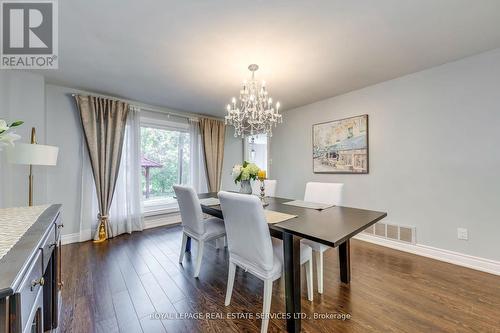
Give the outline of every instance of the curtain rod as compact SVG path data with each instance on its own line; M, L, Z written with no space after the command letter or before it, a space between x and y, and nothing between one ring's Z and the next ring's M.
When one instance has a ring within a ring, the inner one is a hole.
M72 93L71 96L74 97L78 95L85 95L104 98L117 101L125 102L132 106L132 107L141 109L147 111L165 114L187 119L200 118L205 118L218 120L222 120L224 119L212 116L198 114L187 112L178 112L169 110L165 110L160 107L151 106L143 103L137 102L131 100L118 98L116 97L106 95L89 93L83 91L80 93Z

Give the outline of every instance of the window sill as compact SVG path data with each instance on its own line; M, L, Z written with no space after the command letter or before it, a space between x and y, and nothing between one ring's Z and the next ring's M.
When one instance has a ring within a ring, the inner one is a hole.
M143 217L148 217L162 215L174 213L178 213L179 212L179 208L177 207L173 207L169 208L165 208L151 209L144 210L143 215L145 216Z

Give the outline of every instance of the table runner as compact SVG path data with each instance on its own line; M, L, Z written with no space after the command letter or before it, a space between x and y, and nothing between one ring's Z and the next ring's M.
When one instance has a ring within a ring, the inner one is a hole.
M265 215L266 219L269 224L273 224L281 222L297 217L297 215L292 215L270 210L264 210Z
M288 205L306 208L314 209L319 210L323 210L335 206L332 204L325 204L321 203L304 201L300 200L296 200L292 201L282 203Z

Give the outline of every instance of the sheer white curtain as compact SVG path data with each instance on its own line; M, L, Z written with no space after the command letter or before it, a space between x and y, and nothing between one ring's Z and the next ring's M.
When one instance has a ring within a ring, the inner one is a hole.
M191 166L190 171L190 179L191 185L195 189L197 193L203 193L208 192L207 178L202 146L202 141L199 126L199 121L196 119L189 119L189 130L191 143L190 144L190 162Z
M109 213L112 236L116 236L126 232L139 231L144 229L142 212L141 175L141 159L140 136L140 118L138 109L131 109L127 118L122 157L117 183L113 200Z
M131 108L127 120L119 173L112 203L109 213L109 220L111 232L110 238L126 232L138 231L143 230L144 226L142 211L142 201L140 177L141 168L140 161L140 127L139 110ZM95 234L98 222L97 216L98 208L97 197L88 154L85 147L82 148L82 186L81 209L80 232L80 241L90 240Z

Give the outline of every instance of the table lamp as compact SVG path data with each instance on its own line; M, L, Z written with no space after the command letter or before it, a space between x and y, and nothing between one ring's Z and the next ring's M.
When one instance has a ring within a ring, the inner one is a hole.
M33 126L31 134L31 144L19 143L7 150L7 158L8 162L14 164L29 165L29 201L28 199L29 206L33 206L33 165L52 166L56 166L59 147L36 144L35 129Z

